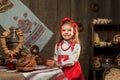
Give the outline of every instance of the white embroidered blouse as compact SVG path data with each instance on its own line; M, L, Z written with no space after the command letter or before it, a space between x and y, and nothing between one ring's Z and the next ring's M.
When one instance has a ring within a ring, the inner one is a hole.
M72 64L73 66L75 62L77 62L80 54L81 48L80 44L78 44L76 43L73 50L71 50L71 47L67 50L66 51L64 50L63 49L67 49L70 45L69 42L64 40L62 46L59 46L56 44L55 47L54 60L58 62L59 64L59 61L62 66L63 66L67 64ZM61 47L63 48L62 50Z

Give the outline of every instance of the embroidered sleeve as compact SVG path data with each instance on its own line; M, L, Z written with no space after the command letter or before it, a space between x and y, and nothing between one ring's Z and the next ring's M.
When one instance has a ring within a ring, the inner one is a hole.
M73 64L77 61L78 61L79 56L80 54L81 48L79 44L76 44L74 50L70 52L72 53L69 55L69 59L65 61L62 61L61 64L63 66L69 64L75 65Z

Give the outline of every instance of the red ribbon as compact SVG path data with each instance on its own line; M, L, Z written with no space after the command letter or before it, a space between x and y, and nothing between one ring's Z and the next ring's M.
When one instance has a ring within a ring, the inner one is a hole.
M62 26L66 21L70 22L73 26L74 30L74 35L76 33L75 28L79 29L78 28L78 25L71 19L67 17L66 17L61 21L60 25L59 30L60 28L60 33L61 35L61 30Z

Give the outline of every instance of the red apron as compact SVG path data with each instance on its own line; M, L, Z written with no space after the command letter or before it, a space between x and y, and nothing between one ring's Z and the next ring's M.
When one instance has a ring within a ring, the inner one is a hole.
M81 67L79 62L76 62L73 66L67 67L63 67L62 69L64 73L68 79L69 80L84 80L84 78ZM61 61L61 60L65 61L69 59L69 56L67 55L59 55L58 58L58 63L62 62Z
M73 66L69 67L63 67L63 69L62 69L64 73L69 80L85 80L82 72L81 67L79 62L76 62Z

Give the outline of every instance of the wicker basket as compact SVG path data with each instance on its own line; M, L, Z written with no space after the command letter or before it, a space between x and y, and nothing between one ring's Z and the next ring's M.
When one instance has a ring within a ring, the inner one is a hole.
M106 69L103 74L103 80L120 80L120 68L118 67L112 67L107 69Z

